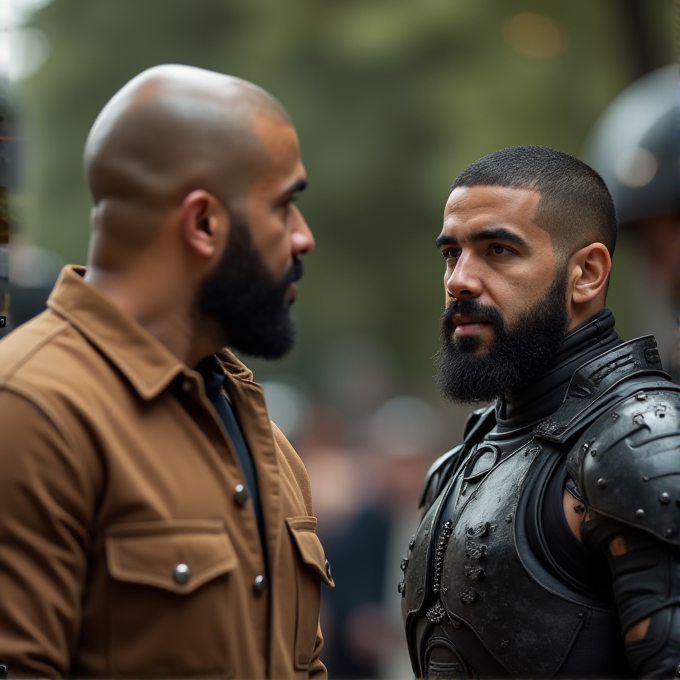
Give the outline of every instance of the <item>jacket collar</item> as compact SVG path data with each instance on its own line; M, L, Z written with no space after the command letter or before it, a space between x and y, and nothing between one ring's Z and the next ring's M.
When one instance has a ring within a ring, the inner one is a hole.
M62 270L58 280L47 302L48 308L66 319L124 375L142 398L150 400L156 397L180 374L188 377L196 374L130 316L118 307L98 289L84 281L85 267L67 264ZM251 373L229 350L222 350L217 357L224 369L236 378L247 381L253 378Z

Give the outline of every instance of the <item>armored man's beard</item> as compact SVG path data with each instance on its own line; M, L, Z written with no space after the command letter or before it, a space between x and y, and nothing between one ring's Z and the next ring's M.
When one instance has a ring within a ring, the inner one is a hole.
M285 295L289 285L302 277L302 263L295 258L290 269L281 280L277 280L269 271L252 241L247 220L241 215L231 215L230 226L230 236L222 260L203 282L194 304L194 311L197 319L208 318L216 322L222 329L226 345L247 355L269 359L281 358L291 350L295 341L295 324L290 315Z
M452 301L442 315L441 336L442 346L435 358L438 387L444 397L458 403L490 402L532 382L544 372L557 352L568 328L568 318L566 306L567 270L565 266L556 276L546 293L540 300L524 311L512 327L508 328L503 317L495 307L465 299ZM478 350L480 338L471 336L454 337L450 318L455 314L481 316L492 325L495 336L488 351Z

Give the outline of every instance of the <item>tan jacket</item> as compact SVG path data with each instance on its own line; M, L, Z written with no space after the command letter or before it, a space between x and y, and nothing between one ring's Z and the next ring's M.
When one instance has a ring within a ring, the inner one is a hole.
M270 581L263 590L253 585L265 569L252 503L234 491L245 479L228 435L204 393L201 376L185 366L147 332L82 279L84 268L65 267L44 312L0 341L0 659L14 675L135 677L206 676L246 678L284 678L326 675L319 656L323 643L318 625L320 581L332 585L329 568L315 530L309 483L303 464L279 430L268 419L262 390L245 366L227 351L219 355L227 375L227 390L252 453L258 479L270 565Z

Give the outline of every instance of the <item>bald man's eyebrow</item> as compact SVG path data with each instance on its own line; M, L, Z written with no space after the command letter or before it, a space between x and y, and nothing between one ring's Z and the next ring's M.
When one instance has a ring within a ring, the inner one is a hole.
M307 179L299 179L294 182L289 188L284 191L284 194L295 194L304 190L307 186Z

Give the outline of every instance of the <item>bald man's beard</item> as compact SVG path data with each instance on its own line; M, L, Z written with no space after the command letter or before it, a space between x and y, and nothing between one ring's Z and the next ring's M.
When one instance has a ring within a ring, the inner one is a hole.
M302 263L293 257L293 265L281 280L277 280L269 271L252 241L247 219L240 215L231 215L229 240L221 261L202 283L194 305L195 314L198 319L205 318L215 321L223 332L223 344L237 351L255 357L274 359L284 356L293 348L295 340L295 324L290 316L286 293L290 285L302 277Z
M557 353L568 328L568 317L566 305L567 271L565 266L557 275L543 297L524 311L515 323L509 329L499 309L467 299L453 301L442 314L441 337L442 346L435 358L437 369L437 383L444 398L459 403L489 402L528 385L544 373ZM487 351L478 351L480 339L474 336L456 337L452 331L451 317L455 314L468 314L482 317L492 325L496 335Z

